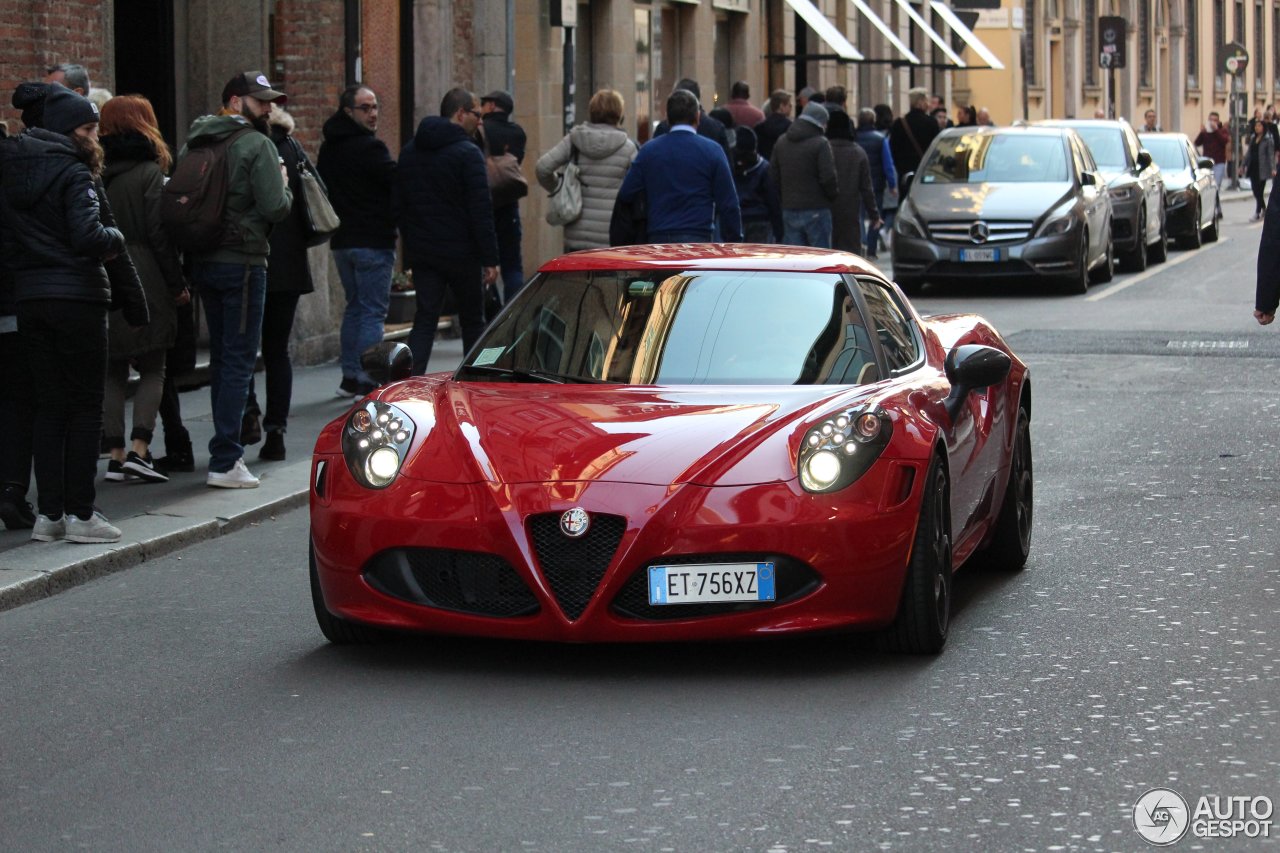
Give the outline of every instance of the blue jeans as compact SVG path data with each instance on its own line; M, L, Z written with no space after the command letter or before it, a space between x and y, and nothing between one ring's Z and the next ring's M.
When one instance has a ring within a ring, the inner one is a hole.
M524 285L522 261L522 228L518 203L494 209L495 228L499 249L502 285L503 304L508 303Z
M360 357L365 349L382 341L384 336L384 323L389 307L391 282L395 263L395 249L350 248L332 250L344 291L347 304L340 329L341 367L343 376L365 384L373 382L360 366Z
M260 339L267 283L265 267L226 263L198 262L194 266L192 279L203 303L209 334L210 353L209 376L214 435L209 444L210 458L209 471L221 473L228 472L245 453L239 441L250 381L255 367Z
M832 248L832 216L829 208L805 209L782 210L784 229L783 244L790 245L823 248Z

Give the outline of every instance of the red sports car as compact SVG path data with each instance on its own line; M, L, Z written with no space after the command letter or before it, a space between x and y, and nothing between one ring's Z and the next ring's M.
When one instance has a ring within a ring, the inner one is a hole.
M310 575L315 613L324 636L336 643L371 642L394 630L572 642L671 641L859 629L878 630L887 648L936 654L948 635L953 571L973 560L1017 571L1029 556L1033 504L1030 373L989 324L971 313L921 318L878 270L853 254L790 247L715 244L646 246L572 253L549 262L499 315L455 372L409 378L403 345L382 345L383 377L393 379L323 430L316 444L312 471Z

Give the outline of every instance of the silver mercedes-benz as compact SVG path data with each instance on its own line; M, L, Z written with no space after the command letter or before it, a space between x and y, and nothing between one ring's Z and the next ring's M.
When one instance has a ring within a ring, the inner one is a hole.
M1111 226L1112 214L1110 195L1088 148L1070 128L1020 127L963 127L946 130L934 140L922 159L920 169L910 178L894 224L892 247L893 275L904 292L917 292L925 282L937 285L955 282L999 280L1036 286L1048 280L1074 293L1084 293L1090 280L1109 281L1114 269Z

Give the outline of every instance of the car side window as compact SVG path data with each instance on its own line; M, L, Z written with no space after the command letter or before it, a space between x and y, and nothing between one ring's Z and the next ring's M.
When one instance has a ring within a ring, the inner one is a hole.
M1083 154L1080 149L1082 147L1074 140L1070 140L1070 146L1078 180L1082 177L1085 172L1089 170Z
M870 325L874 327L890 371L900 371L913 365L920 360L922 353L920 339L914 322L888 287L873 279L858 278L857 283L868 309Z
M1132 166L1136 169L1138 152L1140 147L1136 135L1130 128L1126 127L1123 132L1126 145L1129 153L1128 158Z

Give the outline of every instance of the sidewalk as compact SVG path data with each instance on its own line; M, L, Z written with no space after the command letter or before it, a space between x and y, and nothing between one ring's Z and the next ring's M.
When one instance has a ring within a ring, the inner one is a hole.
M262 480L258 489L226 490L205 486L208 460L207 443L212 434L208 385L181 394L183 416L195 446L196 472L174 473L168 483L152 484L134 480L118 483L105 481L106 459L98 461L97 506L124 532L120 542L110 545L33 542L29 530L7 531L0 525L0 611L47 597L90 580L244 528L280 513L307 505L312 447L321 428L350 409L353 400L334 396L341 374L336 362L295 369L292 406L286 440L287 460L267 463L256 458L261 443L246 449L245 463ZM430 369L451 371L462 359L461 339L436 337ZM163 433L158 423L154 455L163 455ZM263 404L263 374L256 375L259 399ZM34 487L28 499L35 502Z

